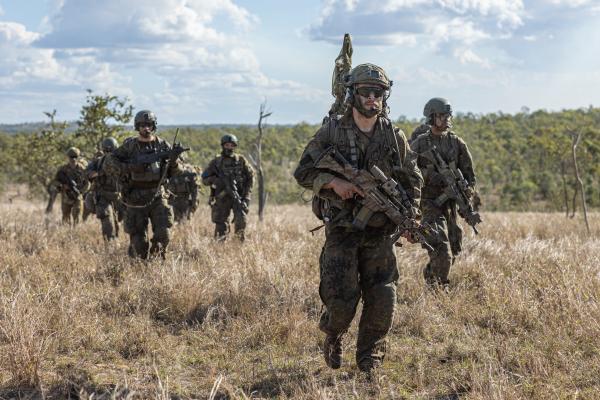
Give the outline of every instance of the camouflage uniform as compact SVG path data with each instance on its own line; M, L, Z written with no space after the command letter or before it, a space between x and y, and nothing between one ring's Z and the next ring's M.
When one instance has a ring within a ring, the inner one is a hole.
M184 165L182 173L171 178L168 182L167 188L169 192L169 203L173 209L175 221L179 222L185 219L190 219L192 213L196 211L199 202L198 193L198 174L191 165Z
M224 239L229 231L229 217L232 210L235 233L242 241L245 237L245 230L247 223L247 215L251 192L254 180L254 172L248 161L241 155L237 154L233 154L229 156L223 155L218 156L211 161L206 169L202 174L202 181L204 185L211 186L211 194L210 201L212 222L215 223L215 238L220 239ZM234 198L226 191L226 179L231 181L235 180L237 188L237 192L243 204L242 208L234 207Z
M125 161L134 159L137 155L157 151L167 151L172 148L164 139L157 137L150 142L139 141L137 137L130 137L118 148L106 158L105 165L107 172L114 175L121 183L121 194L126 207L124 229L130 236L130 256L136 256L146 259L150 255L160 254L164 258L166 249L170 240L169 229L173 224L173 215L171 207L167 204L166 195L163 187L158 187L162 174L168 163L165 161L148 164L130 164ZM181 172L178 160L170 164L167 177L173 176ZM153 236L151 248L148 241L148 224L149 220L152 225Z
M354 317L359 300L363 299L363 309L359 325L356 353L356 361L360 369L367 371L382 363L386 349L386 336L392 324L396 300L396 284L399 275L391 236L397 227L382 213L373 214L365 231L357 231L350 225L360 206L353 200L342 200L331 190L321 188L335 177L314 167L314 162L325 149L334 146L348 160L354 160L355 167L367 170L375 164L386 174L401 183L417 206L420 193L421 176L416 164L415 156L410 150L403 132L393 127L389 119L379 115L373 135L369 137L357 128L351 115L346 115L340 120L333 120L320 128L306 147L294 175L299 185L316 193L316 213L324 216L326 223L326 239L320 257L320 279L319 294L325 306L319 325L320 329L328 335L326 341L332 338L340 338L347 330Z
M418 154L418 166L422 170L425 181L423 189L421 204L423 217L423 223L428 223L437 230L437 238L434 242L437 253L429 253L430 260L424 270L424 276L427 283L432 284L436 283L447 284L449 271L456 256L460 253L462 244L462 230L457 222L457 208L455 202L451 200L446 201L441 207L436 206L435 201L442 193L445 186L440 174L434 171L429 160L423 154L435 146L443 159L449 164L453 162L462 173L471 188L475 187L476 182L471 155L465 142L452 131L447 132L439 136L433 134L430 129L428 132L419 136L411 145L412 150Z
M98 175L93 180L93 185L89 195L93 197L95 214L101 222L102 235L105 240L110 240L118 237L119 225L119 221L123 220L125 212L125 207L119 198L117 183L115 176L107 173L105 165L108 155L102 155L89 163L87 169L88 174L95 171Z
M87 162L79 157L74 165L68 163L60 167L56 174L55 178L52 184L60 188L61 196L62 221L65 223L79 223L82 215L83 203L83 194L89 187L89 183L86 176L85 170ZM75 182L75 187L79 193L77 193L70 188L71 181Z
M409 140L409 144L411 144L420 136L430 131L430 126L426 124L421 124L414 129L411 135Z

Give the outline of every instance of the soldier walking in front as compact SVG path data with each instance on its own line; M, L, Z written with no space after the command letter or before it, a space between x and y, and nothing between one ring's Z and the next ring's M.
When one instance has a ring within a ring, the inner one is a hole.
M426 103L424 110L427 125L431 128L415 137L411 144L412 150L418 154L418 166L422 170L424 178L421 206L423 217L423 222L432 226L436 232L435 251L429 251L429 261L423 271L426 283L431 286L441 285L446 287L449 282L448 277L451 266L462 248L462 231L457 221L457 207L455 199L450 198L444 194L447 183L441 173L434 166L434 157L432 149L440 155L446 165L462 174L465 181L464 193L471 199L475 190L476 179L471 155L465 142L452 131L452 106L445 98L433 98Z
M387 115L387 101L392 83L382 68L372 64L362 64L354 68L345 79L347 105L345 114L339 119L334 116L320 128L304 150L294 175L299 185L314 192L313 209L325 223L325 241L320 258L320 278L319 293L325 307L320 319L319 327L326 335L323 347L325 362L331 368L339 368L342 363L342 339L355 315L358 303L362 297L363 309L359 324L356 352L356 361L360 370L368 373L382 364L386 352L387 334L392 324L396 301L396 286L399 275L394 248L393 234L397 233L397 227L383 212L375 212L368 220L365 230L358 230L352 222L362 209L358 199L365 196L360 188L348 181L316 166L322 154L332 147L351 163L353 168L369 171L375 165L387 176L391 177L405 187L413 213L418 207L422 180L414 155L410 150L403 132L393 126Z
M125 230L130 236L129 252L131 257L139 257L146 260L149 255L159 255L164 258L166 250L170 240L170 229L173 224L173 215L171 207L167 204L166 195L163 186L165 179L175 175L181 172L178 155L171 147L168 142L156 135L157 120L155 114L148 110L142 110L135 115L134 125L138 135L125 140L123 144L109 155L105 162L105 168L119 180L123 201L127 207L125 218ZM148 223L152 225L153 236L151 240L151 247L148 238ZM152 162L138 162L137 160L147 160L152 157ZM160 158L151 156L160 154L169 154Z
M214 237L218 240L224 240L229 232L229 217L233 210L233 221L236 235L241 241L245 241L245 230L247 223L247 217L250 201L250 196L254 179L254 171L244 156L234 153L239 141L235 135L226 134L221 139L222 154L213 159L202 174L202 181L204 185L211 187L211 191L209 203L211 207L211 217L215 227Z

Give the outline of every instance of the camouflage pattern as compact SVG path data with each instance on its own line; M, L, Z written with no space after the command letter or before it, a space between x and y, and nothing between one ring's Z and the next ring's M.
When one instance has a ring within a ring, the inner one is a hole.
M418 154L418 165L422 170L425 181L423 189L421 205L424 224L428 223L437 230L437 236L436 253L429 252L430 261L424 269L424 276L427 284L447 284L450 268L462 248L462 230L457 222L457 213L456 204L451 200L447 201L440 207L436 206L435 201L442 193L445 185L440 175L433 170L428 159L421 155L435 146L442 157L447 163L454 162L461 171L471 188L475 188L476 180L471 155L465 142L452 131L439 135L435 135L430 131L419 136L411 145L412 150Z
M51 185L59 189L61 196L61 201L62 219L63 223L76 224L80 222L82 216L83 204L83 194L89 187L89 183L85 171L86 161L78 158L74 164L68 163L59 168ZM78 194L71 190L69 185L72 180L75 184L75 188L80 192Z
M144 164L131 164L127 162L138 155L152 151L168 151L171 147L166 141L158 137L149 142L140 141L137 136L126 139L123 144L112 153L106 157L104 167L108 174L112 175L119 183L123 202L127 206L124 226L125 230L130 236L130 256L145 259L150 255L159 255L164 258L170 239L169 229L173 226L173 213L166 200L166 194L163 187L159 185L163 172L166 172L166 177L169 178L182 172L178 159L170 164L167 171L167 161ZM149 220L152 225L153 237L150 244L148 238L148 226Z
M175 221L178 222L185 220L189 220L192 214L197 210L199 203L199 199L198 195L199 189L199 183L198 179L200 174L191 165L187 164L182 166L183 172L169 179L167 186L169 197L168 203L173 209Z
M376 213L370 219L364 231L356 231L350 223L360 208L355 200L342 200L330 189L325 190L321 188L333 179L333 175L315 168L315 162L326 148L333 146L347 159L351 159L352 147L351 142L355 142L358 155L356 168L368 169L375 164L386 174L402 184L409 194L415 206L418 206L422 179L416 164L416 157L410 150L403 132L394 128L387 118L379 116L372 136L368 137L357 128L351 115L347 115L340 120L333 120L321 127L306 147L294 175L300 185L316 194L321 202L320 210L326 225L326 238L320 258L320 280L319 293L325 307L318 327L329 336L340 338L347 330L354 317L359 299L363 298L363 309L359 324L356 355L356 360L360 369L367 371L382 363L386 349L386 336L391 326L395 309L397 280L399 275L391 235L397 228L383 213Z
M414 129L409 139L409 144L411 144L420 136L430 131L430 125L426 124L421 124Z
M86 202L90 197L93 205L93 209L96 216L100 221L102 234L105 240L112 240L118 236L119 228L119 221L123 220L125 211L125 207L119 197L117 182L114 176L107 173L105 166L107 155L102 155L89 163L87 169L88 175L94 172L98 174L93 180L92 188L86 198Z
M211 198L209 203L211 206L211 218L213 223L215 223L215 232L214 234L216 239L224 239L230 231L229 222L229 216L233 210L233 220L235 232L238 237L243 240L245 236L245 230L247 223L247 215L251 192L254 181L254 172L248 161L242 155L234 154L230 156L221 155L213 159L202 174L202 180L203 184L211 187ZM245 209L240 210L234 207L234 198L226 192L225 175L232 175L235 179L237 183L237 191L240 197L245 204Z

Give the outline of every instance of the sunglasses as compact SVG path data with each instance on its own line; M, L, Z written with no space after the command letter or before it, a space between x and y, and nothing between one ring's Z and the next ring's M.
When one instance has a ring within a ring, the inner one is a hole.
M372 92L374 96L376 98L380 98L384 95L385 91L386 90L380 87L360 87L355 89L355 92L364 97L369 97Z
M141 122L143 123L139 123L138 126L143 128L146 127L151 127L151 129L154 125L153 123Z

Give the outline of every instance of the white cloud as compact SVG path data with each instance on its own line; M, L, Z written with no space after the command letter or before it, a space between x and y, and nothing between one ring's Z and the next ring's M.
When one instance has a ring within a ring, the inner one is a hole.
M465 48L463 49L454 49L454 57L462 64L476 64L488 69L491 68L490 60L485 59L474 53L471 49Z

